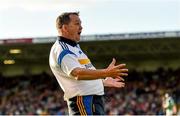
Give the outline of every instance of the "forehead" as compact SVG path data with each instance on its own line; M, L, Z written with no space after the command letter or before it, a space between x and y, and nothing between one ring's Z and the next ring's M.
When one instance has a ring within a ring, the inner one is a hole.
M70 17L71 21L75 21L78 22L76 21L81 22L80 18L78 18L80 17L74 14L72 14L68 17Z

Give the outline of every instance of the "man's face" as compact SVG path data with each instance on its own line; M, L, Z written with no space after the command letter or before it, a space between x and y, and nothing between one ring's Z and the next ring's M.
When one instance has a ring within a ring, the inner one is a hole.
M71 14L73 15L70 15L70 19L71 19L70 23L68 24L66 30L67 28L68 35L70 38L76 41L79 41L80 39L80 35L82 31L81 21L79 17L80 16L75 15Z

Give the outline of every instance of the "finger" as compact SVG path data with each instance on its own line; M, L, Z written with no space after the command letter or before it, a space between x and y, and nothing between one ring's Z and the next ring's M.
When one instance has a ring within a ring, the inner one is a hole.
M125 67L127 65L125 64L120 64L114 67L120 69Z
M117 79L116 77L113 81L118 82L122 80L118 78Z
M121 81L121 87L125 87L125 83L122 83Z
M117 59L113 58L113 61L116 62L116 60Z
M123 73L127 73L128 71L128 69L121 69L119 70Z
M110 65L113 65L114 66L116 62L116 59L114 57Z
M125 83L124 82L120 82L120 86L123 87L125 87Z
M118 81L124 81L124 79L122 77L118 76L117 75L115 79Z
M128 69L124 68L125 69L116 69L117 72L122 73L128 73Z
M119 76L128 76L128 74L126 73L119 73Z
M125 83L123 82L116 82L115 81L114 86L119 88L124 87L125 87Z

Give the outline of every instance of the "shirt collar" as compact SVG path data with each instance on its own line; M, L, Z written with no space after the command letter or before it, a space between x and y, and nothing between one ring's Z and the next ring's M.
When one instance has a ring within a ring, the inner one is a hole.
M61 41L62 41L74 47L75 46L78 44L76 42L64 37L60 36L58 36L58 40Z

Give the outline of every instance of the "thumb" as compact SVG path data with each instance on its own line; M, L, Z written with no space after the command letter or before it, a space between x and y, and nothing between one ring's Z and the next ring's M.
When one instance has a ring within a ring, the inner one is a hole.
M116 62L116 59L114 57L110 65L110 66L114 66Z

